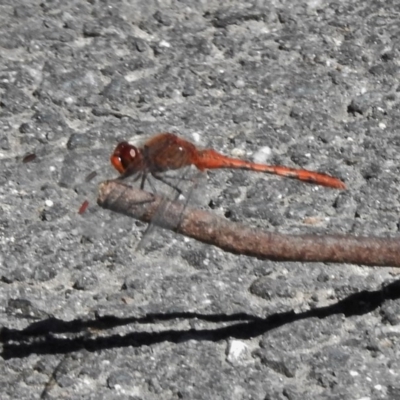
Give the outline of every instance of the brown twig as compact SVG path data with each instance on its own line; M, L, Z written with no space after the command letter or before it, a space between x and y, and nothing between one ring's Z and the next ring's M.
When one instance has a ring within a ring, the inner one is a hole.
M178 202L169 202L157 224L163 227L205 243L215 245L228 252L265 259L282 261L347 263L371 266L385 266L400 267L400 240L388 238L360 237L345 235L288 235L265 232L247 227L221 218L210 212L189 208ZM100 185L98 200L100 206L129 216L145 222L150 222L155 214L163 199L152 194L125 185L116 181L107 181Z

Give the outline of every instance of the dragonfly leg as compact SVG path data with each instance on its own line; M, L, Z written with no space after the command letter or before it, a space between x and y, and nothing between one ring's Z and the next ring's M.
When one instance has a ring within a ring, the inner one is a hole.
M153 183L150 179L147 179L147 182L151 189L152 193L157 194L157 190Z
M181 195L182 195L182 191L178 186L174 185L166 179L161 175L158 174L154 172L153 171L152 175L154 178L160 181L174 189L178 194L178 198L180 194Z
M141 180L140 189L143 190L144 190L144 186L147 178L147 174L148 173L144 172L143 173L141 176Z
M116 180L123 180L129 177L133 177L132 181L135 182L136 182L141 178L144 173L137 173L133 175L131 173L127 173L128 170L126 171L116 178Z

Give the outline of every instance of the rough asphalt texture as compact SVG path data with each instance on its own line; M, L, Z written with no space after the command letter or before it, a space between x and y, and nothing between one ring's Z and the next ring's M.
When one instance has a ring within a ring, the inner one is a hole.
M400 399L400 284L394 268L368 268L360 266L266 262L229 254L168 232L156 231L146 252L134 252L145 228L142 224L99 208L95 202L98 182L116 176L107 159L118 140L145 136L162 131L176 132L190 140L197 137L223 153L250 158L265 145L272 151L268 162L323 171L344 179L350 190L342 192L277 177L241 171L213 171L201 196L205 207L222 216L270 231L285 232L343 233L399 237L400 107L399 65L400 9L399 1L197 1L122 1L0 0L0 249L1 399L259 399ZM100 167L98 178L88 184L83 177ZM85 198L91 203L83 216L76 212ZM35 152L36 160L23 164L22 157Z

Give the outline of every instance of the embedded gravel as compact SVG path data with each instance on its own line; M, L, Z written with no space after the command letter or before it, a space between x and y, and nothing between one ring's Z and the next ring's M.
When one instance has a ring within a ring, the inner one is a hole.
M243 171L211 171L199 202L214 213L251 226L282 233L335 233L399 238L400 108L400 2L394 1L257 0L248 2L232 1L0 0L0 345L0 399L224 399L229 400L364 399L400 399L400 282L395 268L370 268L354 265L280 263L235 256L168 232L155 231L145 252L134 251L146 226L99 208L95 202L98 182L117 176L109 164L109 155L118 141L136 139L167 130L208 145L224 153L251 159L261 148L269 158L267 162L327 172L344 180L349 189L342 192L287 179ZM91 204L82 216L77 211L86 198ZM84 179L93 169L99 173L91 182Z

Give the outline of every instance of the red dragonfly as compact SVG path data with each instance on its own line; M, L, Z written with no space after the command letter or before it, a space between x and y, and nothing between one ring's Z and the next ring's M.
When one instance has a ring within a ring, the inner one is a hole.
M136 175L135 180L141 179L141 189L143 189L148 173L157 179L165 182L161 174L166 171L179 169L193 164L198 170L203 171L208 169L227 168L249 170L274 174L336 189L346 189L345 184L337 178L325 174L302 169L298 169L282 166L276 166L256 163L226 156L211 149L200 150L194 144L171 133L161 133L148 140L142 147L138 148L126 142L120 142L115 149L110 158L112 165L121 173L119 180Z

